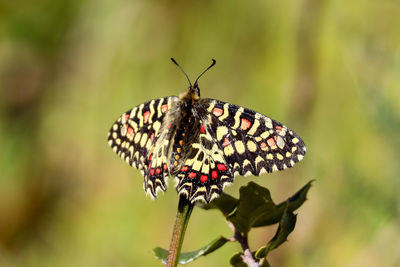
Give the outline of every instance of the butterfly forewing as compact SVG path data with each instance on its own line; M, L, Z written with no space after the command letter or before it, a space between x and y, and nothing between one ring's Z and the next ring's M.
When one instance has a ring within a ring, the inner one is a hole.
M200 99L199 106L206 110L201 114L208 118L204 120L209 122L207 128L210 134L223 152L227 165L231 168L233 175L257 175L267 172L271 172L285 169L291 167L296 163L302 159L306 151L303 141L290 129L280 123L252 110L217 100L209 99Z
M156 197L157 190L166 190L166 179L168 175L168 157L171 135L173 134L170 130L169 118L179 99L175 96L171 96L149 101L132 109L121 115L113 125L108 135L109 144L118 155L130 165L139 169L144 177L144 188L152 197Z

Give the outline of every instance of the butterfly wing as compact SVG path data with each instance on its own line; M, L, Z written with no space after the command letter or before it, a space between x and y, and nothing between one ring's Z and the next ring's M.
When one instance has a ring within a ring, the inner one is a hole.
M223 151L224 157L229 167L231 168L234 175L259 175L266 172L272 172L285 169L291 167L296 163L302 160L306 152L306 148L304 143L298 135L288 128L280 123L268 117L249 109L217 100L209 99L202 99L199 103L203 112L202 116L207 124L207 129L213 137L213 139Z
M305 156L306 149L304 143L294 132L282 124L254 111L235 105L212 99L200 99L194 108L193 112L198 121L196 140L188 144L189 148L177 174L175 175L178 179L177 189L180 194L184 194L193 202L199 200L208 202L219 196L225 186L233 182L234 175L259 175L263 173L281 170L291 167Z
M223 152L210 134L204 126L204 122L196 118L196 121L190 127L190 131L185 134L185 136L191 136L183 142L184 152L181 161L173 175L177 178L177 190L179 194L185 195L192 203L198 200L205 202L209 202L213 199L218 197L225 186L233 181L233 175L227 166L224 157Z
M172 131L170 131L168 126L173 117L179 98L174 96L152 100L133 108L121 115L113 125L108 134L108 140L109 144L116 153L131 166L139 169L144 177L144 187L145 191L155 198L159 190L166 191L166 178L169 174L168 167L168 156Z

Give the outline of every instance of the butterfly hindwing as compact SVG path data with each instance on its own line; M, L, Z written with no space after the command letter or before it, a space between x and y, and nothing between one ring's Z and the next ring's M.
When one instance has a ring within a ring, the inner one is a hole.
M158 190L166 191L166 178L168 175L167 159L170 142L170 135L168 129L168 118L170 118L170 113L179 99L175 96L171 96L149 101L130 110L121 115L113 125L108 135L108 140L109 144L118 155L130 165L140 170L144 177L144 188L152 197L156 197Z
M186 148L183 155L183 158L174 175L177 179L177 189L179 194L184 194L192 202L199 200L205 202L209 202L213 199L218 197L226 185L233 182L233 176L230 170L227 166L224 158L223 151L219 148L217 143L213 139L206 127L206 122L200 120L196 120L195 124L191 126L191 135L195 137L192 142L186 142Z

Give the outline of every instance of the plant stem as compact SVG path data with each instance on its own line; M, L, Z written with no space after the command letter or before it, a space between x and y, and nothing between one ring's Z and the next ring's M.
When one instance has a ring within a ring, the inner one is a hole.
M242 248L244 253L242 257L243 261L247 266L252 267L259 267L260 265L254 258L250 250L248 243L247 233L242 233L235 229L234 235L234 239L238 241L240 244Z
M186 228L194 206L194 204L191 204L189 200L186 199L186 197L181 195L179 200L177 213L170 244L167 261L166 267L175 267L177 266L180 253L183 242L184 237Z

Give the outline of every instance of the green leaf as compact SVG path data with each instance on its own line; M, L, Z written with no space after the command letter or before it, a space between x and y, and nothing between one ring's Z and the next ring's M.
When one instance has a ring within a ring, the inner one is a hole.
M196 259L201 256L204 256L216 250L221 247L227 242L230 240L222 236L220 236L212 241L208 244L202 248L195 251L189 252L185 252L180 254L178 262L180 264L186 264ZM168 253L168 250L158 247L157 247L153 249L153 253L154 252L156 257L161 260L164 265L167 261Z
M261 259L261 258L265 258L267 256L268 252L278 247L286 241L289 234L294 230L296 222L296 215L295 215L287 209L285 209L285 210L276 233L272 239L270 240L266 246L259 249L255 254L256 258Z
M227 194L223 193L219 197L208 204L204 204L203 202L196 202L196 206L200 207L204 209L218 209L222 212L225 217L228 217L231 213L235 211L236 207L238 204L239 200Z
M226 218L236 227L236 229L242 233L247 233L255 222L259 221L261 216L268 214L272 212L276 209L276 205L273 202L269 190L250 181L247 185L240 188L240 195L239 202L236 209L233 214Z
M252 224L252 227L258 227L270 225L277 223L280 221L286 208L291 212L295 211L297 209L305 202L306 198L308 192L311 187L313 180L311 180L297 192L286 201L282 202L273 209L265 210L262 211L263 213L259 215L256 219Z
M271 198L269 190L252 182L247 185L240 188L240 198L237 199L223 192L220 197L207 204L195 204L204 209L219 209L227 219L229 221L242 233L247 233L253 227L258 227L270 225L278 223L281 219L286 207L289 211L293 211L300 207L306 200L306 196L310 188L313 181L310 181L291 197L287 201L283 202L276 206Z

